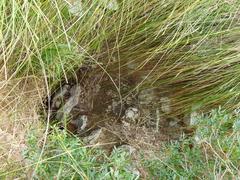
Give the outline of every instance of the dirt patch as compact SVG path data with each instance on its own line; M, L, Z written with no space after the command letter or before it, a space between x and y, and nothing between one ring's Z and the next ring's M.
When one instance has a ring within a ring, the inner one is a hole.
M105 74L91 67L84 67L79 70L75 80L71 79L68 84L63 85L53 93L50 104L52 122L58 122L62 128L66 127L69 132L76 134L83 139L86 143L95 144L109 144L105 147L109 150L116 146L123 144L129 144L136 148L145 149L154 148L158 149L162 142L166 141L179 139L183 133L187 134L192 133L192 130L187 128L189 120L189 116L184 115L174 116L171 107L171 99L166 96L157 96L158 89L132 90L134 83L129 79L122 79L120 82L118 78L113 77L109 77Z

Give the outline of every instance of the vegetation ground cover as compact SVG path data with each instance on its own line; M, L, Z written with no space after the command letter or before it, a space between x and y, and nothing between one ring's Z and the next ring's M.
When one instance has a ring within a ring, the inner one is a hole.
M142 90L154 87L161 87L163 92L174 99L173 109L176 114L187 113L200 110L206 112L216 109L221 105L222 109L211 112L210 115L202 115L197 122L195 135L191 137L182 137L180 141L167 143L160 152L153 152L151 157L140 158L138 162L142 177L177 178L231 178L239 176L239 129L238 114L232 113L239 105L239 38L240 32L239 11L240 1L196 0L184 1L180 0L161 1L157 0L145 1L136 0L110 1L97 0L89 1L43 1L39 0L27 1L14 1L1 0L0 5L0 63L1 125L1 158L4 162L1 168L0 176L9 178L22 176L42 179L47 178L80 178L131 179L138 178L126 166L132 160L128 155L117 150L108 158L100 149L85 147L79 139L55 128L53 132L49 134L50 126L49 122L43 123L40 111L43 99L50 96L52 91L63 81L67 82L83 64L95 66L110 77L119 77L123 78L136 77L135 83L131 90L138 88ZM119 82L113 82L116 89L120 91Z

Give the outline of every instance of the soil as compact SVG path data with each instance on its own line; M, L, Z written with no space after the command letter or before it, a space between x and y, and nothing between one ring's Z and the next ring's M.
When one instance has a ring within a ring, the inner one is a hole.
M183 115L175 117L171 113L171 100L168 96L162 97L156 96L158 89L137 90L131 91L134 84L130 79L121 79L121 83L117 77L109 77L105 74L89 66L87 66L80 69L77 73L76 77L69 80L70 83L62 85L52 95L50 104L52 122L58 122L62 127L66 127L70 133L76 134L88 144L102 144L103 148L110 152L112 148L124 144L128 144L134 147L146 150L155 148L159 149L162 142L179 139L184 134L190 134L194 131L188 127L189 116Z

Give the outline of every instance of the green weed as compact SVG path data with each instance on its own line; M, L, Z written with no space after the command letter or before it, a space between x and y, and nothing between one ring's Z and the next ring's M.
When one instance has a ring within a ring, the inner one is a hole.
M196 125L198 127L194 136L190 138L184 138L178 142L173 142L165 145L165 147L161 152L154 153L153 157L147 160L143 159L144 166L149 170L150 176L155 177L159 177L159 179L222 179L231 179L239 177L240 149L239 128L236 128L239 121L239 116L233 116L226 113L226 111L220 109L212 111L212 113L208 115L199 116Z
M45 81L45 89L51 89L63 80L67 81L68 77L73 76L76 70L84 64L97 64L96 72L103 70L111 76L126 78L137 77L132 89L145 89L153 87L162 88L160 92L174 98L175 114L191 111L193 105L197 104L207 111L220 105L227 109L234 109L239 106L239 72L240 68L239 61L240 54L239 49L240 26L239 17L240 1L198 0L171 0L167 1L155 0L146 1L138 0L126 0L118 1L118 9L108 9L104 1L96 0L83 1L81 7L75 15L69 11L69 4L65 1L57 1L31 0L27 1L15 0L0 0L0 59L1 73L7 81L17 78L24 78L30 76ZM150 177L168 179L188 179L203 178L216 179L224 177L230 178L239 176L238 172L239 156L239 116L229 115L222 110L213 112L208 116L203 116L198 121L196 134L197 142L194 138L184 139L167 145L163 152L155 154L155 159L143 159L143 164L148 170ZM100 150L90 148L83 145L78 138L68 136L66 132L55 129L47 138L47 143L43 152L41 142L34 135L28 139L28 150L24 153L34 170L33 177L37 179L87 179L132 179L137 178L125 168L130 159L120 152L108 157Z
M34 168L33 178L40 179L106 179L135 179L138 177L136 175L131 173L126 167L129 165L130 159L129 155L119 150L116 150L108 157L104 151L97 147L86 146L81 142L79 138L71 136L65 131L54 128L54 130L48 137L47 141L47 145L43 155L40 160L39 158L41 151L41 146L38 140L33 137L29 138L28 149L25 153L25 157L29 160L32 165L33 170Z
M144 156L144 149L139 151L140 158L137 162L137 167L142 167L146 173L148 178L153 179L207 179L230 178L235 178L239 176L240 150L239 130L238 126L239 120L239 116L232 116L221 110L214 110L211 114L198 117L197 122L198 127L193 137L184 137L179 141L166 142L161 150L150 153L150 156ZM134 163L134 159L127 153L116 148L109 157L101 148L86 146L81 142L79 138L71 136L64 131L54 128L54 131L48 136L47 145L41 160L39 157L41 150L41 143L36 136L29 136L28 143L28 148L24 156L30 161L31 167L35 169L34 177L38 179L73 179L135 179L139 177L128 169L129 165Z

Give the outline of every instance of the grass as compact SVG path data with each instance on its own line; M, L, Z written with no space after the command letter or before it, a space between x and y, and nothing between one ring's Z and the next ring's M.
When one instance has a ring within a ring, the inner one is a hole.
M160 92L174 99L174 105L176 115L198 109L208 111L221 105L225 109L229 111L239 106L239 48L240 26L239 17L240 1L198 0L152 0L148 1L136 0L123 0L117 1L118 8L114 9L109 8L107 1L97 0L89 0L83 1L76 15L69 11L72 1L14 0L0 0L0 68L1 117L1 127L13 134L18 140L17 133L24 131L22 136L26 136L38 117L36 115L43 98L50 95L52 90L62 82L75 75L75 71L84 64L96 65L95 74L102 70L113 79L117 77L119 81L125 78L134 79L135 83L131 89L146 89L154 87L160 88ZM197 131L198 143L192 138L166 145L166 149L162 152L165 157L155 153L153 159L142 159L142 163L150 177L158 176L164 178L209 178L217 178L238 176L239 138L239 127L238 116L219 110L200 118L197 125ZM86 147L77 139L55 129L54 134L48 135L49 125L48 123L43 140L33 132L28 139L28 148L25 155L35 168L35 178L71 177L91 178L98 177L128 179L136 178L124 167L131 160L120 152L108 157L101 151ZM3 176L16 172L19 167L12 167L13 162L7 170L1 169ZM112 82L120 93L119 82Z
M198 128L194 137L184 137L179 141L173 141L168 143L164 143L161 150L146 153L143 149L139 151L138 160L134 159L127 152L120 149L115 149L109 157L104 151L95 146L86 146L77 138L53 126L53 131L48 137L48 141L46 149L40 161L38 160L41 153L41 143L37 137L33 129L27 139L28 148L23 152L25 157L31 166L35 171L31 174L33 178L38 179L139 179L138 175L133 173L130 167L137 167L141 172L145 172L146 178L151 179L159 178L160 179L233 179L239 177L240 138L239 115L230 115L220 108L212 111L209 115L199 115L195 120L195 124ZM11 171L4 173L6 174L12 173Z
M156 177L160 177L164 179L173 179L171 178L184 179L233 179L239 177L239 139L239 126L237 129L237 125L239 122L239 115L235 116L230 115L221 109L211 111L211 114L203 116L199 116L196 123L197 128L195 137L183 139L179 142L172 143L166 146L163 152L157 153L154 158L146 161L145 163L153 176Z
M185 110L189 111L195 102L205 107L210 108L216 107L221 104L231 108L238 99L238 79L239 39L239 14L240 2L236 1L199 0L195 1L160 1L152 0L147 2L143 1L121 1L117 10L108 9L104 1L83 1L80 16L73 15L68 10L68 4L64 1L29 1L24 3L20 1L1 1L1 31L4 35L1 43L4 66L5 77L34 75L41 79L45 79L46 83L50 88L65 78L65 82L83 62L97 65L111 76L123 77L140 76L144 78L136 79L136 83L133 88L140 88L159 87L175 98L178 112ZM235 74L234 79L231 74Z
M130 161L130 158L128 154L119 150L114 151L109 157L100 149L96 147L86 146L76 137L69 136L68 132L62 131L61 132L58 128L54 128L54 132L48 136L48 142L47 147L43 156L40 162L36 161L39 157L41 151L41 147L38 143L39 141L33 133L29 138L29 148L25 153L26 158L29 158L31 163L35 164L39 163L32 178L49 179L113 179L134 179L137 177L128 170L126 168Z

